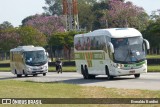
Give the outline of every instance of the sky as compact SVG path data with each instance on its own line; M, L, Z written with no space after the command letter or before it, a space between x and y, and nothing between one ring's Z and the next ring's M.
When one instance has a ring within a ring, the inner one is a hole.
M45 6L45 0L0 0L0 24L4 22L5 21L6 21L10 22L13 26L17 27L22 24L21 21L25 18L32 15L39 14L43 13L45 11L41 8L44 6ZM150 13L155 10L160 9L160 0L124 0L127 1L131 1L136 5L144 8L148 14L152 14Z

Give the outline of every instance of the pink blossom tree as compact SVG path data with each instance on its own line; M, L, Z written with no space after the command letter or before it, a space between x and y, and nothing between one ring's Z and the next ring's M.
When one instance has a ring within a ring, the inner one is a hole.
M110 28L111 27L134 27L141 30L144 29L144 28L146 25L149 17L148 16L145 12L143 8L141 7L139 7L135 5L134 6L132 2L127 2L125 3L119 0L110 0L109 3L109 10L107 10L107 20Z
M49 43L49 41L51 37L51 35L57 32L63 32L65 31L64 22L64 17L60 16L51 16L41 15L37 15L33 17L28 20L23 24L26 26L31 26L35 28L47 36L47 42ZM49 45L50 49L50 51L51 59L53 60L52 44L48 44Z

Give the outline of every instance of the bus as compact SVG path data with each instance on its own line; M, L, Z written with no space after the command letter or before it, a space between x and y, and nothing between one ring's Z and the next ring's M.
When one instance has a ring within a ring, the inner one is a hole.
M150 47L149 42L145 39L143 39L142 35L139 31L134 28L110 28L108 29L103 29L95 30L95 31L83 34L79 34L75 35L74 40L74 52L77 72L82 74L85 80L86 79L91 79L98 75L107 75L109 80L115 78L113 77L119 76L134 75L135 78L139 78L141 73L147 73L147 61L146 57L147 51Z
M46 74L48 71L48 54L43 47L26 46L19 46L15 48L10 50L10 62L11 72L16 75L18 76L16 77L21 77L22 75L26 76L30 75L37 76L39 74L43 74L43 76L46 76Z

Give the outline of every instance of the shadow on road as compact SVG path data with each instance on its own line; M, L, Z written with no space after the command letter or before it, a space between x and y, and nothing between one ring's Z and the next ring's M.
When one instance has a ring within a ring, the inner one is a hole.
M131 77L130 78L128 77L117 77L112 80L108 80L107 77L97 77L94 79L85 79L81 78L75 79L70 79L58 81L55 82L60 82L74 84L84 84L93 83L104 82L108 81L109 82L116 81L127 80L136 79Z

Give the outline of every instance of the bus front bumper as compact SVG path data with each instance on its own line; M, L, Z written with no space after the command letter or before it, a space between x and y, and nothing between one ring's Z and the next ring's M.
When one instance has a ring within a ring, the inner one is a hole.
M110 74L114 76L118 76L131 75L145 73L147 73L147 66L145 65L143 66L141 68L133 69L126 69L128 70L125 69L115 68L115 71L114 69L113 74Z

